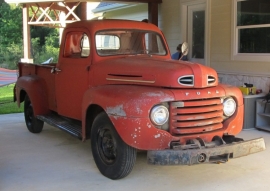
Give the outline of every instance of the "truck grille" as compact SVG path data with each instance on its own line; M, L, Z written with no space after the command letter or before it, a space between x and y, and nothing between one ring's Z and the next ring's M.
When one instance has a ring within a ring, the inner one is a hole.
M214 99L196 100L176 102L171 102L170 105L170 133L173 135L179 135L194 134L207 132L214 131L223 127L222 123L223 119L223 105L220 98L216 98Z

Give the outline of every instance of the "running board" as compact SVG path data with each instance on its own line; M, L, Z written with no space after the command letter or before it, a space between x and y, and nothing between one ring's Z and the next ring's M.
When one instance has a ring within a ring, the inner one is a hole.
M49 124L50 125L58 128L69 133L70 134L82 140L82 129L80 125L76 124L73 120L62 117L56 114L49 114L51 115L42 116L40 115L36 116L39 120L44 121L44 122Z

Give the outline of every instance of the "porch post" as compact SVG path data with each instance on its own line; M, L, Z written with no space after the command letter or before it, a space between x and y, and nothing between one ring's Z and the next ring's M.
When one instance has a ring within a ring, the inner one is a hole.
M157 27L158 25L158 3L150 3L152 2L148 3L148 18L149 22L156 25Z
M22 8L23 16L23 46L24 54L24 58L21 58L21 62L24 62L33 63L33 59L29 58L31 57L30 46L31 46L30 37L30 26L28 24L29 13L28 12L28 8L27 4L23 4L23 10Z
M81 12L80 19L83 20L87 20L87 2L81 2Z
M87 20L87 2L81 2L78 7L77 7L75 11L76 15L81 19L79 20Z

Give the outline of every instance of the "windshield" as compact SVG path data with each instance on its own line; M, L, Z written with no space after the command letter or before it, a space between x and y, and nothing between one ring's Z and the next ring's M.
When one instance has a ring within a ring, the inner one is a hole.
M98 55L102 56L117 55L132 55L141 54L162 55L166 55L167 53L163 40L159 35L159 34L151 31L133 30L107 30L105 31L101 31L97 33L95 37L96 43L96 47Z

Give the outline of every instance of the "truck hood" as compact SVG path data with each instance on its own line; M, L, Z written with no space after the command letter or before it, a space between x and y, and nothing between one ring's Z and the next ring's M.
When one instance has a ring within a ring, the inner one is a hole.
M218 85L218 79L216 71L209 67L205 66L201 64L167 59L155 58L155 57L140 55L142 56L131 56L119 58L112 58L95 63L94 67L95 85L110 84L133 84L146 85L176 88L201 88L212 87Z

